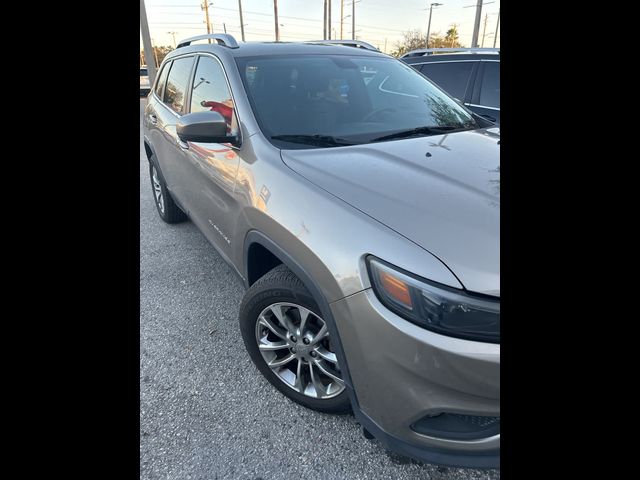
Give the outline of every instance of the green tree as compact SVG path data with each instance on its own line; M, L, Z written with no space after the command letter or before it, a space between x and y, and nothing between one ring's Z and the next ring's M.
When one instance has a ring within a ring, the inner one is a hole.
M459 41L459 37L456 23L455 25L454 23L449 30L447 30L445 37L445 41L450 48L462 47Z
M156 59L159 67L164 59L174 48L170 46L154 46L154 54ZM140 50L140 55L141 61L145 62L144 57L144 50Z
M412 50L423 48L427 48L426 36L419 30L410 30L403 33L403 38L395 44L396 50L391 54L398 57ZM453 25L444 36L440 32L430 33L429 48L463 47L459 40L457 26Z

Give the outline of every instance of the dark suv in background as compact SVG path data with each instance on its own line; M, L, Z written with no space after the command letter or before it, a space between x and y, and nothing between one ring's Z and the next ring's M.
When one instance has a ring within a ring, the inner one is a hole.
M436 48L414 50L403 55L400 59L423 74L455 98L459 100L469 109L495 123L500 124L500 56L499 49L487 48Z

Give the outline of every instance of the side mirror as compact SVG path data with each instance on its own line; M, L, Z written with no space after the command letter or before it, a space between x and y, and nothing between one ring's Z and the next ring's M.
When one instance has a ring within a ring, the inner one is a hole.
M190 141L208 143L227 143L238 144L238 136L227 134L227 124L224 118L220 113L212 111L203 111L184 115L179 120L176 128L177 134L181 141L185 142Z

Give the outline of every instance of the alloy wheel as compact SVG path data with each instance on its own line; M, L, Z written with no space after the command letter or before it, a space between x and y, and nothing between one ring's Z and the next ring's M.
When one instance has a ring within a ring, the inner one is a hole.
M278 302L267 307L260 314L256 323L255 335L259 350L266 363L281 381L297 392L310 397L321 399L334 397L342 392L345 388L336 355L332 349L327 325L322 319L307 308L292 303Z
M158 207L161 213L164 214L165 210L164 199L161 185L156 168L152 166L152 181L154 193L155 200Z

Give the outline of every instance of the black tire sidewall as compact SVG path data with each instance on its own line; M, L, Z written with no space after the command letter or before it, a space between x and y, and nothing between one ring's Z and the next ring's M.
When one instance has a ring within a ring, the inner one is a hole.
M263 285L253 291L249 290L241 307L240 316L240 328L246 348L254 364L270 383L286 396L306 407L327 413L347 413L350 408L348 393L346 389L335 397L327 399L317 399L300 394L286 385L268 366L259 350L255 337L255 327L260 313L271 304L279 302L286 302L298 304L309 309L320 316L320 310L313 298L306 289L302 289L295 286Z

